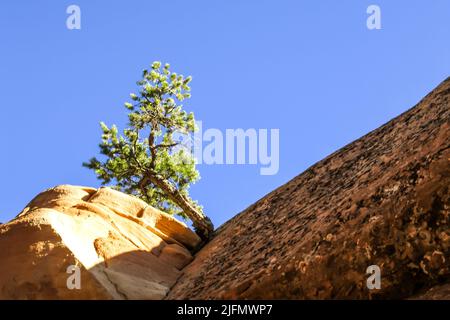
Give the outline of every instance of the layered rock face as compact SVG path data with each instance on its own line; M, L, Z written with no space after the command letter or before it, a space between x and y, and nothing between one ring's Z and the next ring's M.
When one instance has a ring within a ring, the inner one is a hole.
M219 299L301 299L430 298L449 299L450 263L450 77L416 106L383 126L329 156L265 197L220 227L214 239L201 250L169 294L168 299ZM381 289L368 289L366 269L376 264L381 270Z
M172 217L149 206L143 201L108 188L96 189L64 185L50 189L40 194L12 221L0 226L0 299L162 299L181 275L180 270L193 259L190 250L199 244L200 240L187 226ZM79 270L80 280L77 288L75 267Z

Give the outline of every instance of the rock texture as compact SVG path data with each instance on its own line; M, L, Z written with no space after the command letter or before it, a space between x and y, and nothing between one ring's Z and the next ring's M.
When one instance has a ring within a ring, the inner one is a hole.
M180 270L193 259L189 250L197 246L201 240L187 226L166 214L146 205L143 201L108 188L96 189L64 185L50 189L40 194L12 221L0 226L0 299L162 299L181 275ZM69 289L67 285L68 279L75 273L66 273L69 266L79 266L81 278L81 289Z
M416 106L388 123L322 160L286 184L271 193L220 227L213 240L200 251L168 295L168 299L301 299L430 298L449 299L450 267L450 77ZM381 290L369 290L366 285L366 267L377 264L381 270Z
M199 237L182 223L135 198L107 188L96 189L70 186L59 186L41 193L12 221L0 226L0 299L322 299L362 299L371 298L450 299L450 77L416 106L383 126L322 160L283 186L274 191L220 227L212 240L193 257L190 251L200 243ZM368 290L366 268L375 264L381 268L381 289ZM67 268L74 265L81 269L81 290L67 288Z

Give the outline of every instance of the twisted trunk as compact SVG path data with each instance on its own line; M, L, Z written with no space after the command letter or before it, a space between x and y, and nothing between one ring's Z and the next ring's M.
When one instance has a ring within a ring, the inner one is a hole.
M212 235L214 227L210 219L196 208L194 206L189 198L182 194L169 182L164 179L154 172L150 172L143 178L142 184L146 184L150 182L162 190L166 194L168 198L179 206L183 210L184 214L190 218L193 224L194 228L196 232L200 237L204 241L208 241Z

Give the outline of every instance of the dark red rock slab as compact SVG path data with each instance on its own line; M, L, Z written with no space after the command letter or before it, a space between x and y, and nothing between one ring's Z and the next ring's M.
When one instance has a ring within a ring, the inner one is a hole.
M329 156L260 200L219 228L213 240L198 253L192 263L183 270L184 274L168 294L169 299L368 299L407 298L448 282L450 278L450 77L414 107L386 124ZM381 289L368 290L366 268L371 265L379 265L381 272Z

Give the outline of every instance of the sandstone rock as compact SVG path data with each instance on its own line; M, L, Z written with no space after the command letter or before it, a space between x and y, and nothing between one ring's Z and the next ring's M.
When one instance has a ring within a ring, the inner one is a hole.
M13 221L0 226L0 299L162 299L181 274L180 269L193 259L187 248L194 248L200 241L199 237L184 224L160 211L149 207L141 200L108 188L97 189L64 185L47 190L35 197ZM69 289L67 285L68 274L66 269L72 265L79 266L81 273L81 289ZM159 221L163 221L164 228L158 229Z
M450 300L450 283L446 284L433 287L425 292L417 295L411 298L413 300Z
M327 299L408 298L434 287L450 282L450 77L413 108L374 131L329 156L265 197L220 227L212 241L199 251L193 262L184 269L184 274L170 292L167 299ZM381 289L368 290L366 268L377 264L381 270ZM436 297L450 299L448 285L424 294L421 298Z
M182 247L176 244L170 244L165 246L159 256L160 260L164 261L171 265L175 266L178 270L182 270L188 263L192 261L193 258L189 251Z
M0 299L344 299L390 299L450 299L450 77L413 108L379 128L329 156L265 197L220 227L212 240L193 257L189 250L197 247L201 239L183 223L135 198L107 188L98 189L60 185L36 196L13 221L0 225ZM368 290L366 269L372 265L380 266L381 273L381 289ZM69 290L67 267L78 266L81 272L81 289Z

